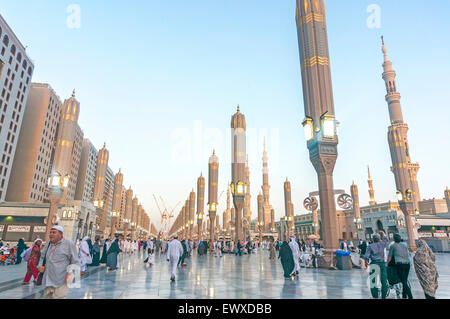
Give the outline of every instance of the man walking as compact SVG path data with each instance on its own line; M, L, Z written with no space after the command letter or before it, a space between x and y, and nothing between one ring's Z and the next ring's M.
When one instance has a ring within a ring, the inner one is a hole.
M382 299L386 299L387 294L388 290L388 282L386 265L385 258L385 250L389 243L389 241L386 235L383 231L379 231L379 233L373 235L373 239L374 243L370 244L367 248L364 258L366 261L366 267L370 260L370 275L379 270L379 272L381 283L381 289ZM371 291L373 298L378 298L379 290L377 287L372 287ZM375 278L370 281L373 283Z
M76 246L69 240L63 238L63 227L56 225L51 228L49 236L49 242L44 249L44 252L41 256L39 264L41 273L43 273L44 297L46 299L65 299L68 292L68 288L67 284L70 279L70 273L68 273L67 269L70 264L79 267L78 253Z
M181 244L178 240L178 235L174 235L173 240L169 242L168 246L167 255L167 260L169 263L169 268L171 272L171 277L170 279L172 282L175 281L176 270L177 268L178 262L180 258L183 254L183 248Z

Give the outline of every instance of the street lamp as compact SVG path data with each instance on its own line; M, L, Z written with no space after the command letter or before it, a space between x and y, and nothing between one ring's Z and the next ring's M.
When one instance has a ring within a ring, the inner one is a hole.
M112 211L111 229L111 235L114 235L116 230L116 218L120 216L120 212L118 211Z
M104 201L102 200L97 199L93 201L95 202L93 203L96 208L103 208L104 204Z
M240 212L242 209L246 193L246 191L248 187L245 183L241 181L238 181L234 183L231 183L231 191L233 196L236 209L236 218L240 220L239 221L235 221L237 230L238 231L234 234L236 235L236 240L240 240L241 238L242 224L242 217Z
M61 199L63 196L65 190L69 184L70 176L68 175L62 176L59 172L54 171L48 178L48 184L50 191L49 197L50 201L49 214L48 212L45 240L47 243L49 240L49 236L51 228L57 221L57 208Z
M335 116L331 115L326 112L321 117L321 122L323 130L323 134L324 138L326 138L333 139L336 135L336 125Z
M313 119L308 117L303 121L303 123L302 124L304 128L305 139L308 141L312 140L314 137L313 123Z

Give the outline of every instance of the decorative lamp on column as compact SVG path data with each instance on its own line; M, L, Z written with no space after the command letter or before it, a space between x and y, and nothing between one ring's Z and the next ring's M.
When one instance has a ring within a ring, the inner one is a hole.
M66 189L69 183L70 177L69 175L62 176L59 172L54 171L49 177L48 182L49 190L49 194L50 204L49 211L46 222L47 226L46 227L45 241L48 242L49 240L49 236L51 228L56 224L57 220L57 209L60 201L63 196Z

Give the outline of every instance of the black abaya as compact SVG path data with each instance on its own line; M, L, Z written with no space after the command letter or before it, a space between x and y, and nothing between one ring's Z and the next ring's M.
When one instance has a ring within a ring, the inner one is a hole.
M284 277L288 279L291 275L294 269L295 263L294 265L294 260L293 256L292 251L287 241L284 241L281 247L280 246L279 257L277 258L281 259L281 262L283 267L284 273Z

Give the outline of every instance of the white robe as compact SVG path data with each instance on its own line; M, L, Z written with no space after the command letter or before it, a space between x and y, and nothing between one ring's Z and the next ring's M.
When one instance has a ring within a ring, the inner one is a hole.
M300 255L300 251L298 243L294 240L296 239L291 239L291 241L289 244L293 254L293 257L295 265L294 271L299 271L300 269L299 261Z
M148 259L148 263L150 264L154 264L154 253L149 253ZM150 249L150 252L153 251L154 247L154 245L153 241L149 241L148 244L147 248Z
M92 263L92 258L89 251L89 246L87 241L88 237L84 237L80 245L79 255L79 259L81 270L82 271L86 271L86 265Z
M218 255L221 257L222 255L222 246L220 242L217 242L216 248L217 250Z
M169 261L169 268L171 272L171 277L175 277L177 268L178 262L183 253L183 248L181 244L177 239L172 239L174 240L170 241L168 245L167 258Z

